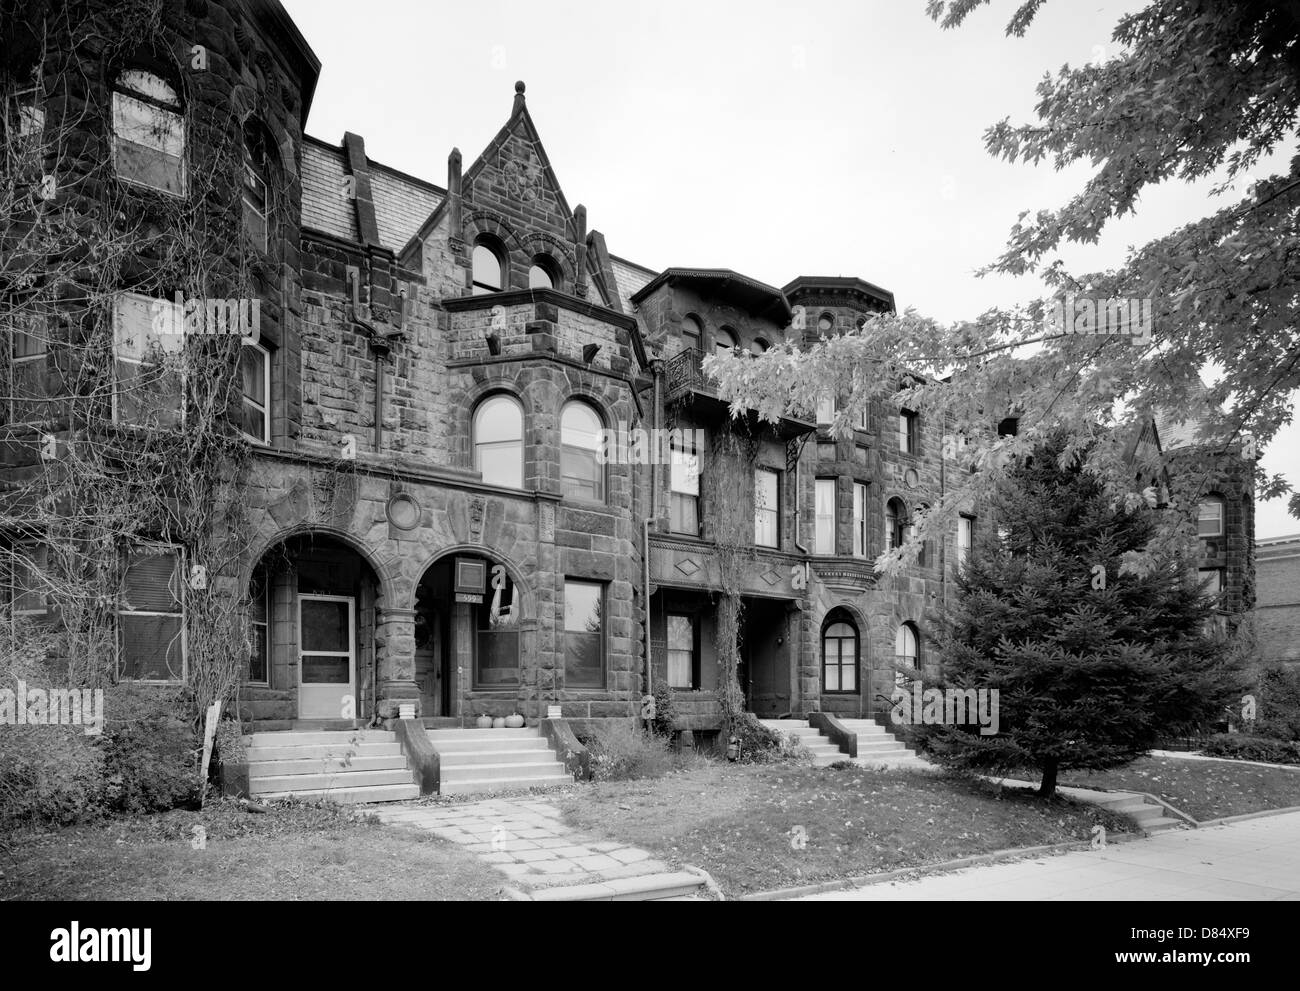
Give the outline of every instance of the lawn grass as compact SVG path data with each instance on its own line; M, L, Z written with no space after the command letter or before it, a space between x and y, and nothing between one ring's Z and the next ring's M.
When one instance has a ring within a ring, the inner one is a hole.
M650 849L663 860L707 869L729 896L922 866L999 850L1087 840L1095 823L1113 832L1133 832L1132 822L1095 808L1059 799L1048 802L988 783L937 775L857 768L815 769L805 765L731 766L715 763L654 780L598 784L556 799L571 825Z
M438 838L384 826L368 816L346 808L299 806L283 803L267 814L251 814L226 801L203 811L118 819L46 833L7 836L8 854L0 852L0 900L490 900L500 897L504 877L473 855ZM193 850L194 825L206 829L206 849Z
M1155 795L1199 821L1203 821L1267 810L1300 807L1300 770L1264 767L1225 760L1201 760L1164 757L1146 757L1124 767L1102 772L1062 772L1061 784L1115 790L1133 790Z

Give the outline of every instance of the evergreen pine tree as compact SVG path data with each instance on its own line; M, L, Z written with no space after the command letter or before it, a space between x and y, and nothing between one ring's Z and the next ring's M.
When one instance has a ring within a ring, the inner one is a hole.
M1167 561L1143 574L1120 574L1123 554L1142 549L1157 528L1159 509L1116 506L1099 479L1074 464L1062 469L1058 463L1066 442L1059 436L1011 471L996 493L993 507L1002 532L982 532L969 562L957 578L957 598L937 625L941 659L939 688L990 689L999 692L999 726L996 735L980 735L979 726L932 725L917 728L924 747L943 765L976 772L1004 773L1035 768L1041 775L1040 796L1052 796L1061 770L1104 770L1135 760L1164 738L1217 720L1245 683L1222 643L1205 634L1211 607L1187 561Z

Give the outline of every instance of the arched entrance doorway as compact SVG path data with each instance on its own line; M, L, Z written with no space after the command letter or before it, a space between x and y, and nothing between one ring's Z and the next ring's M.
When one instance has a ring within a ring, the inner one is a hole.
M523 599L506 565L476 553L453 553L430 565L417 588L415 626L415 680L420 692L422 715L457 720L480 713L470 711L471 698L514 702L522 686L521 630Z
M373 569L357 551L331 536L309 533L287 538L266 551L254 569L249 586L249 612L252 646L247 675L248 685L267 689L283 700L293 702L292 713L298 720L353 723L368 720L374 713L376 676L375 624L380 582Z

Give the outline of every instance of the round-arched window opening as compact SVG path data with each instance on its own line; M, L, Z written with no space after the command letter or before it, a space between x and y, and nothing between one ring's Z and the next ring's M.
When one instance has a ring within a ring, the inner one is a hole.
M818 332L825 334L830 334L834 329L835 323L833 315L828 312L821 314L818 321Z
M718 330L715 339L715 350L718 355L724 355L730 353L739 347L739 342L735 333L729 328L723 327Z
M560 281L557 267L553 259L546 255L536 255L529 270L529 289L558 289Z
M857 693L858 687L859 633L849 615L842 610L835 610L828 617L822 633L822 662L823 690L828 693Z
M480 295L501 292L505 285L505 270L502 255L494 244L487 237L480 237L475 244L472 255L473 285L473 295Z
M562 493L565 498L591 502L605 502L604 424L596 410L585 402L571 401L564 406L561 419L561 481Z
M481 474L485 483L515 489L523 489L523 409L517 400L510 396L498 394L485 399L476 409L473 420L473 440L475 467Z
M761 338L756 338L753 342L750 349L754 355L760 355L765 353L771 348L767 341Z

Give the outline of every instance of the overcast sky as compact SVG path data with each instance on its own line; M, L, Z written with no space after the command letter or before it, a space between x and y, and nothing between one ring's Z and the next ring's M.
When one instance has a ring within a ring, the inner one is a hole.
M1019 212L1059 206L1078 189L1087 172L1006 164L985 153L982 132L1002 117L1031 121L1035 85L1046 72L1116 53L1110 35L1118 17L1143 3L1076 0L1048 2L1023 40L1004 37L1013 0L995 0L956 31L944 31L924 16L925 0L736 0L679 0L432 3L415 0L283 0L324 65L307 131L335 143L347 129L364 136L370 158L444 186L449 150L460 147L467 168L510 115L516 79L526 81L529 108L569 203L587 205L590 227L603 231L612 252L654 269L687 265L731 268L779 287L798 275L856 275L895 292L898 304L943 320L971 318L984 309L1042 295L1034 279L976 278L974 271L998 255ZM1100 245L1066 250L1066 264L1082 272L1118 265L1126 250L1209 212L1208 187L1172 183L1144 195L1138 215L1107 227ZM1300 479L1300 427L1282 432L1265 457L1265 468ZM1300 532L1281 499L1258 506L1257 537Z

